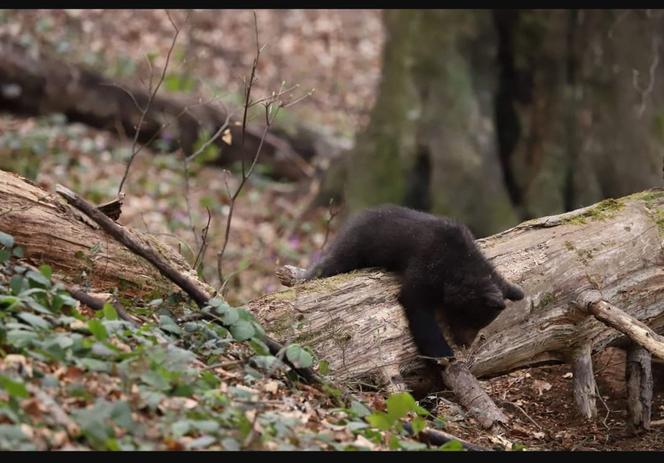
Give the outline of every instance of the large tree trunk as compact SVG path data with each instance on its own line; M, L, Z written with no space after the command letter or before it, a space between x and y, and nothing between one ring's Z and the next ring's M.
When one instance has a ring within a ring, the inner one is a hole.
M482 331L464 356L476 376L485 377L502 374L514 369L550 362L575 361L579 370L583 365L582 358L577 354L586 350L585 345L597 351L622 337L621 333L598 320L585 307L587 294L599 291L602 298L656 330L664 326L664 254L662 244L662 218L664 214L664 190L653 190L614 200L608 200L570 213L533 220L477 242L485 253L506 278L521 285L527 294L524 300L508 304L508 308L491 324ZM431 387L430 370L418 356L396 297L400 286L394 275L378 271L360 271L312 281L251 302L249 307L279 340L304 343L329 362L335 378L345 382L371 382L375 384L388 384L401 376L411 390L425 392ZM591 381L578 385L580 390L589 389ZM590 413L592 401L586 406Z
M390 10L384 12L386 42L383 57L382 79L369 125L359 136L351 156L346 159L353 169L346 182L345 195L351 209L358 210L367 206L390 202L461 218L476 234L485 235L514 225L518 220L502 180L493 123L493 89L496 83L494 60L496 42L489 11L431 10Z
M71 121L84 123L97 128L120 132L132 139L142 114L136 105L145 108L150 96L148 90L124 82L120 84L86 67L63 62L42 51L28 50L5 37L0 42L0 110L30 115L46 115L52 113L62 113ZM219 104L203 104L184 97L171 95L165 98L162 90L153 100L140 131L139 142L144 143L159 139L173 150L182 147L185 154L191 154L200 138L206 133L212 134L225 122L227 114ZM347 143L333 138L312 126L301 124L285 132L276 126L267 135L262 149L261 162L269 164L273 175L292 180L312 175L314 171L307 161L317 154L334 155L348 147ZM215 161L222 165L229 165L244 157L249 160L258 148L263 130L260 124L251 123L247 128L244 150L241 145L241 126L231 122L232 144L228 145L219 138L216 143L221 152Z
M106 234L98 225L62 200L58 195L47 192L29 183L18 175L0 171L0 231L13 235L18 245L24 248L25 256L37 263L48 263L67 281L83 286L90 286L92 291L105 292L119 288L124 296L136 296L153 297L179 291L177 287L159 273L157 269ZM202 289L211 293L211 289L195 277L195 273L179 254L150 235L128 230L133 237L151 248L180 272L190 276Z
M661 185L664 127L660 108L664 102L662 26L664 19L662 11L614 10L425 10L389 10L384 15L386 35L381 83L368 127L358 136L357 145L347 160L349 173L344 192L353 210L389 201L459 218L478 235L485 236L529 218L568 211L610 197L617 197Z

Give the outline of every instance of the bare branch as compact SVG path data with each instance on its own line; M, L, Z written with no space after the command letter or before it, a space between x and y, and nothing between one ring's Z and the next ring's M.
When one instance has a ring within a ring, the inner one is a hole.
M143 112L145 110L140 105L132 92L119 84L111 82L109 83L103 83L100 85L105 86L115 87L126 93L132 100L134 104L139 111L139 112Z
M138 144L138 140L144 120L150 109L156 95L165 79L170 62L171 56L174 50L180 31L170 15L168 11L165 12L173 25L175 32L171 44L167 53L166 60L159 79L155 87L151 92L145 107L141 114L140 118L135 131L132 146L132 153L127 163L123 177L118 188L118 195L121 193L125 182L127 178L132 164L137 154L140 152L141 148L137 148ZM189 13L185 21L186 22L189 18Z
M195 259L193 269L197 269L200 262L204 261L204 256L208 246L207 238L210 226L212 215L210 209L206 207L206 212L207 210L208 217L206 225L201 232L201 243L199 251Z
M187 163L192 161L203 152L223 134L225 130L229 127L230 121L232 114L227 112L227 116L224 122L214 134L197 150L186 158Z

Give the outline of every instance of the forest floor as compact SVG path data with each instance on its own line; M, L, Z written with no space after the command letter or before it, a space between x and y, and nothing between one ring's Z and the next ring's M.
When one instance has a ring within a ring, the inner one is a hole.
M487 447L498 444L503 439L523 445L529 450L577 450L581 451L632 450L639 451L664 449L664 423L654 426L650 432L634 435L626 429L627 416L624 383L620 378L624 367L624 359L617 350L610 349L604 353L593 356L601 399L597 399L598 419L586 420L578 415L574 401L572 371L568 365L555 365L524 369L482 382L489 394L501 409L511 417L511 428L502 436L498 437L482 430L472 418L465 418L455 407L440 401L436 412L448 417L448 431L462 438ZM652 421L662 420L664 416L664 395L660 384L659 391L654 394L652 410ZM448 392L442 392L441 396L453 401L453 396Z
M350 136L366 121L379 77L382 30L378 11L327 11L258 11L259 29L269 44L256 91L264 95L286 77L306 88L317 88L316 93L293 109L293 120L313 118L319 124L333 127L336 132ZM602 401L598 401L599 418L589 423L576 415L569 367L549 366L522 370L481 382L514 422L507 434L494 437L445 401L433 402L434 397L455 400L448 392L424 399L446 423L444 430L487 448L549 450L664 450L664 426L640 436L629 436L625 429L624 383L620 369L597 363ZM282 264L305 266L340 225L326 207L315 207L306 216L300 213L309 204L308 183L276 183L257 171L239 198L223 267L231 270L223 294L233 306L282 288L273 271ZM171 154L143 152L132 168L120 223L160 236L193 262L210 208L209 252L204 259L202 277L217 286L216 252L222 245L229 203L226 187L237 185L238 177L210 167L195 166L190 179L190 194L186 197L181 163ZM0 116L0 168L20 173L50 191L60 182L96 203L113 198L129 152L129 144L108 133L65 122L62 117L28 118ZM140 76L143 56L148 51L164 57L173 31L163 12L49 11L0 12L0 31L56 49L63 57L98 67L107 66L113 76ZM224 392L238 392L239 401L262 403L265 418L274 409L295 422L289 432L308 438L283 444L265 442L264 448L338 448L342 441L356 448L387 449L387 440L369 441L354 421L341 419L342 414L326 394L273 378L254 379L250 386L237 365L216 370L224 382ZM176 64L177 75L172 87L187 87L187 74L195 75L191 93L219 90L237 94L253 57L253 15L245 10L194 15L195 31L186 36ZM127 393L102 373L82 375L82 366L59 368L14 357L12 362L49 372L61 380L64 407L89 407L97 396L117 399ZM198 419L199 433L145 436L146 441L161 439L162 448L205 448L212 443L203 438L210 433ZM193 410L199 402L174 400L161 402L162 411ZM361 396L372 408L385 409L385 394L365 392ZM664 419L664 392L655 394L652 420ZM67 438L53 435L40 444L49 448L68 448ZM42 405L27 402L28 413L48 414ZM150 429L158 418L145 412L139 419ZM0 359L0 372L12 370L8 358ZM78 385L78 396L64 390L67 385ZM222 443L222 449L242 444L241 440ZM253 429L258 415L247 412ZM182 421L174 421L173 428L185 426ZM8 421L0 413L0 426Z

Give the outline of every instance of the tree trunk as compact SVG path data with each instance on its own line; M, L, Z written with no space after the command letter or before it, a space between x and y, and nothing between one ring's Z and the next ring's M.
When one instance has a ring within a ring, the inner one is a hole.
M65 63L42 52L35 55L11 40L4 38L0 41L0 107L4 111L30 115L65 114L70 121L79 122L98 128L118 132L132 139L140 119L141 112L137 107L145 108L150 96L146 89L124 83L120 87L115 81L84 67ZM140 131L139 142L145 143L159 140L171 149L182 148L185 154L191 154L199 140L207 133L211 135L225 122L226 114L219 105L203 104L178 96L164 97L163 90L153 100ZM287 132L276 128L267 135L262 149L261 162L270 165L273 175L293 180L312 175L313 169L306 160L317 154L335 154L349 146L308 125L301 125ZM215 142L221 152L215 162L221 165L230 165L244 157L250 160L260 143L263 127L253 124L248 125L244 149L240 146L241 127L231 122L232 144L228 145L220 138Z
M508 308L491 324L482 331L467 352L462 353L473 374L479 377L488 377L505 373L515 369L550 362L563 362L572 359L579 346L588 345L596 352L622 337L621 333L606 325L579 305L579 299L590 291L600 291L601 297L656 331L664 326L664 254L662 244L662 218L664 214L664 190L651 190L615 200L609 200L569 213L532 220L478 242L486 255L506 278L521 285L527 294L523 301L508 303ZM437 379L430 377L430 370L418 356L396 297L399 290L398 279L392 274L375 270L355 272L308 282L251 302L249 307L279 340L305 344L329 362L334 378L347 383L359 382L385 385L401 376L409 389L419 393L428 392ZM586 390L591 381L587 381L578 388ZM588 413L592 413L592 403L588 402Z
M0 170L0 230L13 236L19 246L23 247L25 256L37 263L48 263L66 281L90 288L97 292L109 292L118 287L124 296L159 297L166 294L180 291L177 287L161 275L157 269L106 234L94 222L62 200L58 195L46 192L17 175ZM127 229L128 233L151 248L180 272L191 277L206 291L213 292L210 288L195 277L195 273L179 254L150 235Z
M346 181L345 196L352 211L387 202L391 202L456 217L463 221L479 236L509 227L518 221L501 178L493 118L493 104L492 91L496 83L494 60L496 42L489 11L433 10L389 10L384 13L386 41L383 57L382 79L369 125L358 137L355 148L346 161L353 167Z
M664 102L663 12L654 10L497 10L493 11L433 10L389 10L384 15L386 35L381 82L369 124L349 157L345 195L352 210L389 201L456 217L481 237L517 224L519 220L563 212L610 197L617 197L661 185L664 121L660 108Z

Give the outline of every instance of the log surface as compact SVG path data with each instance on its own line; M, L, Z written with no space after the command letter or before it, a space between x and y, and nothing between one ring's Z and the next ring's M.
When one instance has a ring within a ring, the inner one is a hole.
M521 301L508 303L507 309L491 324L482 331L468 351L461 355L476 376L486 377L537 364L566 361L578 345L589 344L594 352L617 340L623 335L576 305L578 297L588 291L599 291L603 298L656 331L664 326L664 261L662 225L664 210L664 190L658 189L600 203L568 213L528 221L501 233L478 241L479 246L504 276L523 287L527 296ZM395 275L377 270L364 270L304 283L253 301L248 306L278 339L305 344L329 362L335 378L348 382L388 384L399 372L411 390L428 389L432 383L425 364L418 356L397 298L399 283Z
M70 206L56 194L47 192L15 174L0 171L0 230L13 236L18 244L24 248L25 256L37 263L48 263L67 281L82 286L89 286L98 292L109 292L118 287L125 296L142 296L149 297L179 291L178 287L162 276L156 268L115 240L81 212ZM200 285L202 289L212 291L209 287L197 279L195 273L182 257L170 247L151 236L126 228L125 232L158 254L184 275L188 275Z

